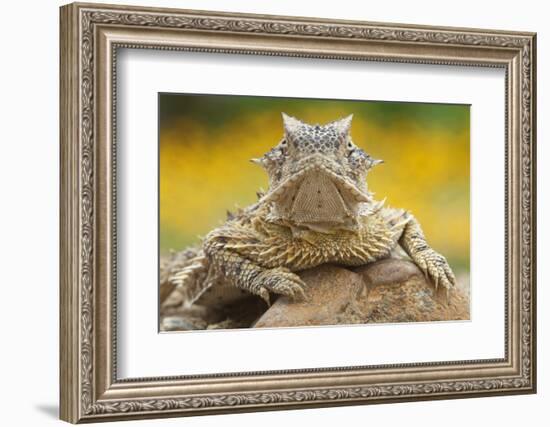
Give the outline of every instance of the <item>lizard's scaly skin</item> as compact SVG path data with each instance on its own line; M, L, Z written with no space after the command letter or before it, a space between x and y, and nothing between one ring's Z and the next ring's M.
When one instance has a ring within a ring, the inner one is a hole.
M350 117L322 126L311 126L284 115L285 137L278 146L257 161L266 169L270 178L270 190L254 205L229 218L226 223L210 232L204 239L201 251L185 268L173 275L172 280L184 293L189 303L199 302L209 305L222 305L234 301L251 293L259 296L269 303L271 294L283 294L295 298L305 298L304 284L295 272L326 263L359 266L388 256L397 245L401 246L411 258L433 282L436 287L440 285L448 289L454 285L455 278L445 258L430 248L416 219L408 211L384 207L384 202L375 202L366 187L366 173L378 162L354 145L349 135Z

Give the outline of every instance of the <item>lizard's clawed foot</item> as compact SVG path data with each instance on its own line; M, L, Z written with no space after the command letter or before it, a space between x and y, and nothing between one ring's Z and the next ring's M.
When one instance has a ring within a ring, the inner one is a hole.
M251 290L265 300L269 306L270 302L269 294L273 293L287 296L293 300L305 300L306 297L304 289L306 284L300 279L300 277L285 268L280 267L263 271L255 278Z
M430 249L420 253L415 258L416 263L424 273L434 284L436 289L440 286L444 287L448 293L450 289L456 285L456 279L446 259L441 255L433 250Z

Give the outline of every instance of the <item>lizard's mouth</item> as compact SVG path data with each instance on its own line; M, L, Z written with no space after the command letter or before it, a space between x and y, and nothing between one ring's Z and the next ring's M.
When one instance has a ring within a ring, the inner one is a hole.
M298 226L302 226L320 231L327 231L336 228L356 228L359 205L363 202L368 202L372 200L370 194L356 186L352 180L335 172L333 167L325 161L311 161L304 165L299 170L265 195L262 200L266 202L273 202L272 216L276 219Z

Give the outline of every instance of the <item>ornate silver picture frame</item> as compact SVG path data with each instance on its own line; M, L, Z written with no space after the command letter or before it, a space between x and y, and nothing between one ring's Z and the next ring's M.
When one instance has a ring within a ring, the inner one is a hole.
M60 290L60 350L61 418L71 423L298 408L529 393L536 392L536 149L535 142L536 36L532 33L328 20L75 3L61 7L60 120L61 149ZM122 379L117 374L117 265L116 200L117 52L121 49L143 49L311 58L500 68L506 73L502 95L505 100L504 182L505 190L504 234L505 290L503 358L318 368Z

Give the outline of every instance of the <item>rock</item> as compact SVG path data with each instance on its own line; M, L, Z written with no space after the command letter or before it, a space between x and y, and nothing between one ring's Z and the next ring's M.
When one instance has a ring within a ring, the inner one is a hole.
M354 271L362 276L366 283L369 287L397 284L406 282L415 277L420 279L424 277L421 271L412 261L392 258L389 258L355 268Z
M165 304L170 300L167 300L161 308L160 331L173 331L196 330L206 329L209 324L221 321L220 315L205 307L196 305L188 306L172 306Z
M449 320L469 320L469 298L461 286L450 291L448 299L444 288L436 292L432 284L426 280L423 274L414 263L408 260L390 258L351 270L341 267L329 265L321 266L299 273L306 284L307 301L291 302L287 297L280 297L260 318L255 324L255 328L371 323L419 322Z
M160 327L161 331L178 331L189 330L204 329L204 327L199 327L195 324L189 319L179 316L167 316L162 319Z
M261 317L253 326L254 328L326 325L332 325L346 323L358 323L362 321L363 315L360 311L357 302L364 290L365 286L361 276L345 268L329 265L324 265L299 273L300 276L307 286L305 290L307 295L307 301L292 302L286 297L280 297Z
M361 306L365 314L365 323L424 322L428 321L469 320L469 298L460 285L449 291L448 296L446 289L440 288L436 291L433 284L426 279L421 271L412 261L395 259L390 258L357 268L355 272L363 277L367 290L367 297Z

